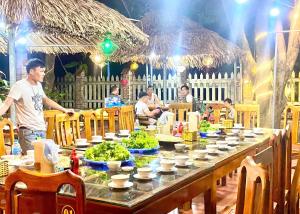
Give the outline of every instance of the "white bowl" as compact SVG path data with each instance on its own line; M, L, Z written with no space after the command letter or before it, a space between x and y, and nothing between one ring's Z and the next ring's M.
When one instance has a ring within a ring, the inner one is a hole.
M181 143L176 143L178 144L174 144L176 150L179 151L183 151L186 147L186 145Z
M253 128L253 132L256 133L263 133L263 129L261 128Z
M195 150L193 151L196 158L206 158L204 157L208 154L207 150Z
M206 145L206 150L207 148L208 153L216 153L218 149L218 145L209 144L211 145Z
M128 180L129 179L129 175L122 174L119 174L111 176L112 182L117 186L124 186Z
M228 144L228 141L216 141L216 145L217 144L219 149L226 149Z
M121 135L129 135L130 131L128 130L121 130L119 131Z
M176 156L175 159L177 164L181 165L185 165L189 158L188 156Z
M241 123L235 123L234 126L234 128L242 128L243 127Z
M83 138L78 138L80 139L76 139L75 142L76 145L83 145L87 144L87 139Z
M237 141L240 139L237 137L227 137L226 136L225 141Z
M15 155L5 155L1 156L1 159L9 161L12 160L16 159L18 157Z
M126 172L129 172L133 170L135 168L131 166L125 166L120 168L122 169L122 170Z
M173 168L175 164L175 161L173 160L166 160L164 159L160 161L160 166L161 164L162 169L167 170L169 170Z
M241 131L238 129L232 129L232 131L231 129L232 133L237 134Z
M107 164L108 168L113 171L117 171L121 166L121 161L108 161Z
M151 175L152 169L149 167L145 167L141 168L138 168L137 171L140 177L149 177Z
M94 135L96 136L92 136L92 141L95 142L101 142L102 140L102 136L98 135Z
M114 138L115 137L115 133L105 133L105 137L108 138Z

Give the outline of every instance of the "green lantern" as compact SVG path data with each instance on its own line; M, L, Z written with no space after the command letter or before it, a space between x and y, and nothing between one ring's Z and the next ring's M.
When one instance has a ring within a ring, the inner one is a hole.
M107 58L108 58L119 48L118 45L113 42L110 37L111 35L111 33L106 33L104 40L100 43L98 45L99 47Z

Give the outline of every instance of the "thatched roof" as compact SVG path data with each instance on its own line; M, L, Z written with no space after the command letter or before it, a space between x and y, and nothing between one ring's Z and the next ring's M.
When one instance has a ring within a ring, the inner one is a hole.
M207 67L207 59L213 63L208 66L211 67L215 67L221 64L233 62L239 55L240 51L238 47L232 43L224 39L216 33L205 28L185 17L167 15L166 13L162 14L152 12L146 14L141 21L141 27L145 33L149 35L149 45L137 51L136 50L136 55L133 59L141 63L149 63L149 56L154 52L156 56L153 60L153 65L156 67L162 67L162 63L163 59L167 60L167 68L173 68L179 65L182 65L186 67L196 67L200 68ZM123 61L129 60L131 58L128 58Z
M103 38L106 32L112 33L112 40L120 46L120 50L115 54L122 55L132 48L135 48L148 43L147 36L137 27L123 15L101 3L91 0L4 0L0 0L0 15L6 18L6 23L21 26L27 20L26 24L29 26L31 32L29 46L35 45L30 50L46 52L47 53L63 53L86 52L95 51L96 45L99 41L99 37ZM40 47L46 45L55 45L53 44L66 45L74 45L67 47ZM18 28L22 31L22 27ZM76 44L80 46L75 47Z

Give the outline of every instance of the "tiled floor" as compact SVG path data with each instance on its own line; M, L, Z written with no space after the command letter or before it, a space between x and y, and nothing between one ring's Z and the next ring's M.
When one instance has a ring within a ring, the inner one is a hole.
M226 186L218 186L217 193L217 211L218 213L222 213L222 212L226 207L234 204L236 200L237 191L238 175L239 174L233 174L235 175L231 178L230 179L227 175L227 182ZM193 199L192 208L191 210L182 212L180 213L187 214L203 214L204 212L204 201L203 194L200 194L200 195ZM178 209L175 209L175 210L169 213L170 214L177 214L179 213Z

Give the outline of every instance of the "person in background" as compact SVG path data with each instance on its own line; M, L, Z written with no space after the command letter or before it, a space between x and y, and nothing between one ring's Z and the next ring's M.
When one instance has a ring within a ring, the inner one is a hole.
M224 101L224 103L225 107L229 110L228 113L227 119L231 119L234 120L235 110L232 104L232 100L230 98L226 98Z
M119 87L115 85L111 87L110 92L110 96L106 98L105 99L105 107L108 108L115 107L119 107L125 104L124 103L123 101L122 101L120 96L119 95Z
M160 101L158 97L154 92L153 94L153 86L149 85L147 89L147 93L149 97L149 100L148 105L157 106L155 107L160 106Z
M183 85L182 87L181 85L181 95L183 96L184 100L184 102L191 103L193 102L193 97L190 93L189 88L187 85Z
M152 111L150 111L148 107L149 97L147 93L145 92L140 92L139 95L139 99L135 106L135 112L137 116L145 116L149 117L149 123L154 122L155 124L155 120L153 121L153 118L157 118L157 115L161 114L159 109L156 109Z
M44 104L52 109L56 109L68 114L73 114L75 110L71 109L67 109L61 106L54 101L47 97L44 92L41 83L43 81L45 74L45 67L44 62L39 59L35 58L28 61L26 67L27 74L27 78L16 82L12 87L7 97L4 102L0 108L0 116L6 113L12 104L15 103L16 107L17 124L19 129L19 140L20 144L23 154L26 154L26 151L34 148L32 142L38 138L45 138L46 125L44 119L43 108L43 104Z

